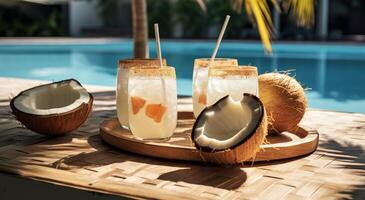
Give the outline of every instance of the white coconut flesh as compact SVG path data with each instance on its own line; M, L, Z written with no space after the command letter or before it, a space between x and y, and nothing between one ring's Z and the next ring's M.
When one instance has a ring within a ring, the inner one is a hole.
M25 113L37 115L43 115L58 114L67 112L76 109L84 103L89 103L90 97L86 89L81 86L77 81L73 80L68 80L66 81L58 82L41 86L25 91L14 100L14 104L15 108Z
M254 133L261 122L264 113L263 108L258 99L251 95L245 95L241 101L235 101L229 96L223 98L211 107L206 108L198 118L194 130L194 141L201 147L207 147L213 150L222 150L231 148L239 144Z

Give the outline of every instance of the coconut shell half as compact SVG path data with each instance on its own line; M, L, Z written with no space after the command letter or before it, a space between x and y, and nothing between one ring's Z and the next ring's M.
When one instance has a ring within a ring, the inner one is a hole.
M242 163L249 159L254 158L255 154L260 150L260 146L264 141L267 134L267 119L265 109L259 98L250 94L244 94L241 102L236 102L229 96L224 97L212 105L205 108L198 117L193 127L192 134L192 139L201 156L204 161L225 164L235 164Z
M76 129L84 123L92 109L93 100L93 96L87 92L77 80L71 79L60 81L34 87L21 92L11 100L10 105L13 113L19 121L29 129L35 132L46 135L62 135L70 132Z

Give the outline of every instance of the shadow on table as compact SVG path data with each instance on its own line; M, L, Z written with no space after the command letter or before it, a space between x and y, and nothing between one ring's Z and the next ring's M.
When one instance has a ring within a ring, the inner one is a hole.
M13 115L9 105L0 105L0 130L1 134L0 141L0 147L10 145L20 145L20 144L24 145L33 144L37 143L42 142L47 145L54 145L67 143L71 141L74 135L69 134L62 136L47 136L36 133L28 129L18 121L14 115Z
M120 163L129 161L157 166L164 166L184 168L161 174L157 179L175 182L183 182L192 184L196 184L221 188L224 189L231 190L239 188L247 179L247 175L245 171L238 166L224 166L226 167L208 165L204 163L196 162L178 161L174 161L163 159L159 159L142 156L136 154L118 150L103 143L98 135L89 137L89 145L91 145L98 150L96 152L84 153L63 160L63 163L69 166L87 167L88 168L105 166L116 163Z
M223 166L210 165L198 162L178 161L173 161L164 159L160 159L142 156L136 154L118 150L113 148L102 142L100 136L97 135L89 137L88 141L90 145L97 149L97 151L87 153L83 153L63 160L63 163L69 166L87 167L88 168L105 166L116 163L120 163L129 161L157 166L178 167L180 169L161 174L157 179L175 182L183 182L192 184L196 184L215 187L230 190L239 188L247 179L247 173L239 166Z
M331 139L320 145L321 149L317 150L317 152L325 154L325 156L336 159L337 161L341 161L341 164L337 167L346 169L351 170L351 173L363 178L363 183L350 186L347 190L341 192L341 194L345 196L344 198L355 199L365 199L365 154L364 147L351 143L342 144L332 139Z
M196 166L192 166L187 169L182 169L162 174L157 179L170 181L175 182L184 182L192 184L196 184L215 187L223 189L232 190L239 188L247 179L247 173L238 166L220 167Z

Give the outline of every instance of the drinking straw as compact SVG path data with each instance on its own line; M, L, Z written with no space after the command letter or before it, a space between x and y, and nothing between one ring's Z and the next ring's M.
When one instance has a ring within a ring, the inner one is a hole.
M162 69L163 65L161 53L160 39L159 34L159 30L158 23L156 23L155 22L154 27L156 42L156 46L157 56L160 62L160 65Z
M216 46L214 50L210 60L208 64L208 67L210 67L214 60L218 51L219 47L221 42L227 26L230 18L230 15L226 15L226 17L223 25L220 32L218 39L216 43Z
M161 47L160 43L159 30L158 23L156 23L155 22L154 27L156 42L156 46L157 56L160 62L160 66L161 68L165 67L163 65L161 53ZM164 104L166 101L166 85L164 80L161 76L162 89L163 88L162 90L163 94L163 98Z

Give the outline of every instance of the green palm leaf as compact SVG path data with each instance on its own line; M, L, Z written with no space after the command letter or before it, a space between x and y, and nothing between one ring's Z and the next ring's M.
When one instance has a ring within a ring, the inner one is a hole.
M247 13L252 21L256 24L261 38L261 40L265 48L266 52L271 53L272 51L271 43L272 29L272 23L270 11L269 7L266 0L245 0L245 6Z
M269 0L233 0L233 6L237 12L240 12L244 4L248 15L251 20L257 27L260 35L261 40L264 46L266 52L271 53L272 51L271 41L273 30L271 15L269 6L268 5ZM314 6L315 0L286 0L282 2L286 8L286 11L290 11L296 18L299 25L306 26L312 25L314 21ZM270 0L276 9L280 12L280 7L277 0Z
M297 24L301 26L310 26L314 24L314 8L315 0L288 0L284 2L284 6L285 6L287 11L290 11L293 16L297 19Z

